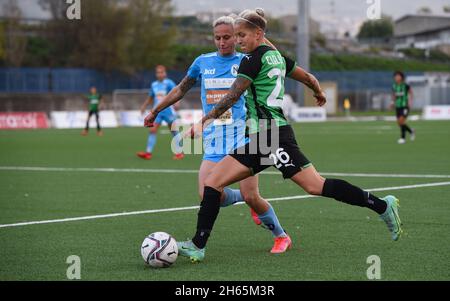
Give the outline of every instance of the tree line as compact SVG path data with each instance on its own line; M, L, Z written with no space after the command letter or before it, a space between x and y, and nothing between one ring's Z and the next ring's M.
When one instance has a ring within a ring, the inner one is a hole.
M160 63L171 65L175 62L175 53L166 50L174 45L177 32L172 15L173 9L170 0L99 0L82 2L81 20L70 20L65 16L68 6L65 1L57 0L39 0L39 5L51 15L50 20L36 24L23 24L22 19L22 14L16 0L6 0L3 9L5 17L0 23L0 63L4 66L14 66L83 67L106 71L118 70L128 72L133 72L151 68Z
M66 15L68 4L62 0L38 0L39 5L49 14L50 19L38 22L28 22L24 19L17 0L3 0L0 6L3 16L0 20L0 67L46 67L55 68L63 67L90 68L106 72L119 71L131 74L151 69L158 64L163 64L171 68L185 70L199 54L215 51L211 33L211 25L203 23L193 16L173 17L174 9L170 0L82 0L81 20L69 20ZM357 61L362 64L356 66L339 53L326 53L319 56L315 50L327 51L327 42L325 36L312 36L311 43L312 54L311 67L320 71L326 66L330 70L349 70L365 68L364 62L371 63L372 59L362 57ZM380 20L366 21L361 25L357 38L361 41L375 39L389 40L393 34L393 19L384 15ZM269 36L283 52L290 56L295 57L295 40L281 36L286 30L278 19L269 19ZM428 59L447 62L450 58L436 50L429 53ZM421 60L426 56L417 49L409 49L404 52L407 57ZM384 62L372 67L382 70L395 63L380 57L379 61ZM338 65L336 60L343 58ZM424 68L422 64L416 68Z

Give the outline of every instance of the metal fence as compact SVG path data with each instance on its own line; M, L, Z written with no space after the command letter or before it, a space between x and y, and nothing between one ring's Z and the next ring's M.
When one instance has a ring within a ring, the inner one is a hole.
M117 89L140 89L148 87L150 82L155 79L153 72L149 71L138 73L134 75L129 75L118 72L105 73L90 69L71 68L0 68L0 93L84 93L91 85L95 85L105 93L109 93ZM340 91L376 90L389 90L392 82L392 72L362 71L333 71L329 72L319 71L314 73L320 81L330 81L337 82ZM179 81L185 76L185 71L169 71L169 75L174 81ZM295 91L295 83L291 81L287 81L287 91ZM422 75L424 73L416 72L410 74L415 76Z
M118 72L104 73L89 69L55 68L0 68L0 93L7 94L41 94L86 93L91 85L95 85L102 93L107 94L119 89L147 89L155 77L152 71L142 72L134 75L130 75ZM359 111L376 110L387 110L391 101L392 72L380 71L335 71L327 72L321 71L313 72L320 81L336 82L338 87L338 106L341 107L344 99L348 98L351 102L353 110ZM450 104L450 73L430 73L414 72L408 74L407 82L412 86L414 93L413 109L419 109L427 105ZM296 99L296 82L289 79L286 83L286 92ZM169 71L169 77L178 83L185 75L185 71ZM192 93L188 98L197 97L197 93Z
M140 89L148 87L153 80L155 80L154 72L148 71L130 75L118 72L105 73L90 69L72 68L0 68L0 93L85 93L93 84L104 93L110 93L116 89ZM176 81L180 81L184 73L175 71L176 72L169 72L169 76Z

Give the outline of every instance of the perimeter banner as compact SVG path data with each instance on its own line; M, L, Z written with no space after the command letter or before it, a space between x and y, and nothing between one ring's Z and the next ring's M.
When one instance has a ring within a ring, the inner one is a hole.
M0 112L0 129L42 129L49 128L49 121L45 112Z

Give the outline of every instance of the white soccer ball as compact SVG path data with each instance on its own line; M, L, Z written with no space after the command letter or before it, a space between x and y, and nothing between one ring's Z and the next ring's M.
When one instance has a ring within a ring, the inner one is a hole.
M157 268L163 268L171 266L176 260L178 256L178 249L176 241L172 236L164 232L155 232L146 237L143 242L141 248L141 254L145 262L152 267Z

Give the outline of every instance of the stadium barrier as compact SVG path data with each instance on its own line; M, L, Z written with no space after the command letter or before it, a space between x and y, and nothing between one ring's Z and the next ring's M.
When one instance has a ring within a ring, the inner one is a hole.
M130 110L128 111L121 111L118 113L118 117L120 125L126 127L142 127L144 123L144 119L148 112L141 114L141 112L136 110ZM179 118L180 123L184 125L189 125L201 120L203 116L202 110L197 110L191 109L193 110L181 110L177 111ZM166 121L162 121L162 125L166 125Z
M427 106L424 108L423 115L423 119L426 120L450 120L450 106L448 105L442 105L440 106Z
M87 119L87 111L54 111L50 113L50 120L45 112L0 112L0 129L44 129L52 127L58 129L81 129L85 127ZM100 112L100 120L102 128L131 127L143 127L144 119L148 112L142 113L138 110L118 111L106 110ZM327 113L325 108L311 107L299 107L293 103L282 109L292 122L324 122L328 120L335 120L335 118L328 118ZM409 116L411 120L450 120L450 106L446 105L439 106L426 106L423 111L422 116L418 115ZM186 109L177 111L180 123L183 125L189 125L198 122L203 116L202 110L196 109ZM378 120L395 121L395 116L370 116L358 118L352 117L348 119L356 121L373 121ZM96 125L95 116L91 116L90 127L95 129ZM164 121L161 125L167 125Z
M179 110L178 113L182 124L191 124L195 123L199 121L203 118L203 111L201 110Z
M87 115L87 111L74 111L70 112L66 111L56 111L51 113L51 120L53 128L62 129L80 129L86 127ZM114 128L119 126L118 120L114 111L100 111L100 123L103 128ZM96 123L95 116L92 116L89 124L91 128L96 128Z
M100 122L102 127L107 128L113 128L121 126L126 127L143 127L145 117L147 113L143 114L138 110L131 110L127 111L120 111L116 113L115 111L100 111ZM80 129L85 127L87 118L87 111L55 111L50 113L53 128L64 129L76 128ZM181 124L191 124L200 120L203 115L202 110L180 110L178 113ZM90 127L95 129L96 125L95 117L93 116L90 121ZM161 125L167 125L164 121Z
M0 129L44 129L50 127L49 121L45 112L8 112L4 113L0 112Z
M326 110L325 108L315 107L317 108L311 107L298 107L296 108L291 110L289 115L290 119L294 122L325 122L327 119L327 115Z
M39 113L0 113L0 129L13 128L50 128L50 123L45 112ZM144 119L147 113L143 114L138 110L119 111L117 112L109 110L100 112L100 123L103 128L130 127L142 127L144 123ZM50 113L51 127L58 129L81 129L85 127L87 119L87 111L54 111ZM292 106L286 113L293 122L322 122L328 120L325 108L304 108ZM187 109L176 111L181 125L189 125L200 121L203 116L202 110L196 109ZM96 128L96 123L95 116L92 116L89 124L91 128ZM163 120L162 125L167 125Z
M137 110L134 110L130 111L120 111L118 115L119 115L119 122L121 126L126 127L138 127L143 126L144 122L145 114L141 114L141 112Z

